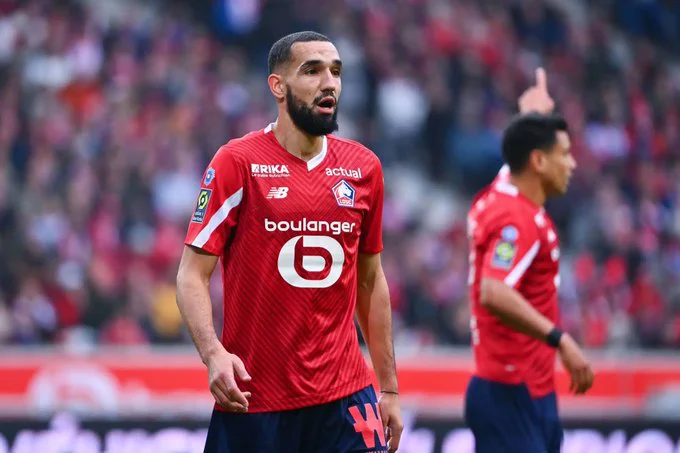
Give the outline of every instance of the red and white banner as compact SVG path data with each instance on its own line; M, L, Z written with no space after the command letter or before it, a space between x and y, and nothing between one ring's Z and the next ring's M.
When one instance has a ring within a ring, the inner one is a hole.
M195 415L204 415L210 411L212 398L208 390L206 369L193 351L157 351L152 349L138 352L108 352L85 356L72 354L0 352L0 414L46 415L65 409L97 414L115 414L136 415L165 413ZM680 357L624 356L616 359L599 357L592 358L597 375L595 385L587 397L573 397L568 394L568 376L558 370L558 388L562 410L583 413L622 411L632 415L641 409L647 400L665 391L680 388ZM465 389L472 370L470 353L455 351L448 353L426 353L398 358L398 371L401 396L404 404L422 411L451 414L460 412Z

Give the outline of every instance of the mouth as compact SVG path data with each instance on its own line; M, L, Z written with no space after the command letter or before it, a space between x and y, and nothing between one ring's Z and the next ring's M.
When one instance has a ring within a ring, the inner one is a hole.
M332 96L326 96L317 102L317 108L320 113L325 114L333 114L336 106L336 99Z

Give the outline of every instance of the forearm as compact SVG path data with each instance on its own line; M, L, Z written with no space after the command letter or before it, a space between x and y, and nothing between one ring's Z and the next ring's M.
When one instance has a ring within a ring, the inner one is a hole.
M180 271L177 280L177 303L183 319L188 328L189 332L203 362L206 363L208 359L215 350L222 346L216 334L213 322L212 311L212 306L209 293L209 280L198 275Z
M554 323L540 313L514 289L497 280L489 279L482 279L482 292L481 299L482 305L504 323L515 330L537 339L544 341L549 333L554 327Z
M391 310L388 286L384 275L381 270L372 281L359 286L358 290L357 311L357 316L381 390L397 392L398 388L393 344Z

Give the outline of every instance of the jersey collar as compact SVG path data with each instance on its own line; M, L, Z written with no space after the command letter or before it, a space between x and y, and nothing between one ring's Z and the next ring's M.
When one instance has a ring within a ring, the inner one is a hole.
M322 138L322 145L320 153L308 161L306 161L307 169L309 171L311 171L320 165L324 160L327 154L328 148L328 141L327 136L324 135ZM272 122L264 130L264 134L271 133L275 124L276 123Z

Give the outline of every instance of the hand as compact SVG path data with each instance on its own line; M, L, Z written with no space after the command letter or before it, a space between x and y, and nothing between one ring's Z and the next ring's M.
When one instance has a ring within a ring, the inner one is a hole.
M527 89L520 97L518 101L519 109L522 114L533 112L538 112L543 114L547 114L552 112L554 108L554 102L548 92L546 71L542 68L538 68L535 73L536 75L536 84Z
M569 373L571 378L570 391L576 394L584 394L592 387L594 379L594 374L591 367L580 348L570 335L564 333L561 338L558 350L561 361L565 368Z
M383 426L386 432L386 438L388 445L388 449L389 453L393 453L397 451L400 442L400 438L403 430L403 421L401 416L398 395L389 393L382 393L379 399L378 403Z
M243 363L239 357L226 351L221 345L217 350L206 362L208 369L210 389L215 401L226 410L232 412L247 412L248 406L248 400L251 396L251 392L242 392L235 381L235 375L242 381L247 382L252 379L247 372Z

